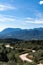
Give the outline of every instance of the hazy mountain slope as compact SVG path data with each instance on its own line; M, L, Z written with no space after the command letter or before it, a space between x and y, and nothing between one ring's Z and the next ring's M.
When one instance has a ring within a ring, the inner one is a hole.
M4 29L1 33L0 31L0 38L14 38L26 40L30 40L34 39L37 40L38 39L43 40L43 28L39 28L31 29L25 29L13 28L8 28Z

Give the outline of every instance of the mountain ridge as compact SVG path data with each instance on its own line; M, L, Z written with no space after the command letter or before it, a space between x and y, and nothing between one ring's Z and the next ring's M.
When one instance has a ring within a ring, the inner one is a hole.
M9 38L15 38L25 40L43 40L43 28L38 28L30 29L26 29L14 28L8 28L4 29L4 30L0 32L0 39Z

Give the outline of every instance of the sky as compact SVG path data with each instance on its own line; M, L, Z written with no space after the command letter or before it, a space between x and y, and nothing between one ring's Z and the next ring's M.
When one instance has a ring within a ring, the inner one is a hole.
M36 28L43 27L43 0L0 0L0 31L1 31L6 28L16 28L29 29Z

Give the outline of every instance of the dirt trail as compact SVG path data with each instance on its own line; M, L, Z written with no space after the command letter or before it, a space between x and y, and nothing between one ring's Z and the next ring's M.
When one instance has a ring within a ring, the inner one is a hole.
M21 59L21 60L30 62L34 62L32 60L26 57L28 54L28 53L24 54L23 54L19 56Z
M39 63L41 64L36 64L39 65L43 65L43 64Z
M29 53L24 53L26 54L23 54L19 56L21 60L31 62L32 62L34 61L26 57L28 54ZM43 64L39 63L41 64L36 64L39 65L43 65Z

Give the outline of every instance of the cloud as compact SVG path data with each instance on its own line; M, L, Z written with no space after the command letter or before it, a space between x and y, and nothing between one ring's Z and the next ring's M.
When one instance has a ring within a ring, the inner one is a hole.
M15 22L15 20L13 16L11 16L13 17L9 16L5 15L7 16L1 15L0 16L0 22Z
M43 24L43 16L41 12L37 10L35 10L35 14L34 12L35 17L27 17L24 19L24 23L25 22L29 24L29 23L32 24L30 23L35 24Z
M28 23L32 24L30 23L37 24L43 24L43 19L42 18L38 19L40 18L32 18L28 17L26 18L25 18L24 22Z
M19 19L17 17L9 15L0 15L0 22L23 22L24 25L25 23L28 24L26 23L31 24L43 24L43 17L41 16L39 17L38 15L37 18L28 17Z
M43 3L43 1L40 1L39 4L42 5Z
M0 11L8 10L12 10L17 8L12 6L13 5L7 4L0 4Z
M31 21L33 18L28 17L24 19L29 20Z
M0 15L0 22L13 22L11 23L16 22L23 22L23 24L27 23L30 24L28 23L32 24L30 23L35 24L43 24L43 19L41 18L33 18L29 17L22 19L17 19L12 16L10 16L4 15L6 16Z

